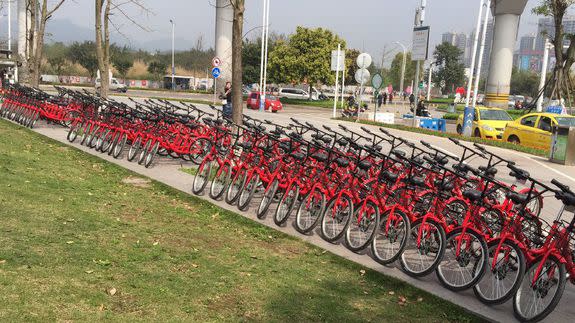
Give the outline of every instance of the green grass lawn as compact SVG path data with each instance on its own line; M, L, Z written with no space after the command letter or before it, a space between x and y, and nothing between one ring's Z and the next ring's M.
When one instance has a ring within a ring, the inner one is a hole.
M0 320L5 322L18 321L247 321L418 321L432 322L480 320L458 307L399 281L382 275L254 222L156 182L150 181L124 169L4 121L0 121L0 207L2 218L0 261Z

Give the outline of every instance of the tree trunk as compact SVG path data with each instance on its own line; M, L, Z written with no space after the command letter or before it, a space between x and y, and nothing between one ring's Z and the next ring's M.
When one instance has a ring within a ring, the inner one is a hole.
M100 87L99 92L101 97L107 98L108 96L110 79L109 72L109 24L110 4L110 0L95 0L95 10L96 52L98 63L98 69L100 72ZM102 30L102 22L104 19L104 30ZM102 10L105 10L103 17L102 16ZM102 33L104 33L104 39L102 39ZM104 2L106 2L105 9L104 8Z
M241 124L243 117L243 106L242 83L243 74L242 65L243 28L245 5L245 0L232 0L231 2L234 8L233 30L232 45L232 92L233 102L232 119L237 124Z
M44 38L46 23L49 18L47 15L47 0L43 0L39 22L38 31L36 34L35 45L33 50L34 54L33 53L34 59L32 69L30 84L34 87L38 87L41 75L41 69L43 54Z

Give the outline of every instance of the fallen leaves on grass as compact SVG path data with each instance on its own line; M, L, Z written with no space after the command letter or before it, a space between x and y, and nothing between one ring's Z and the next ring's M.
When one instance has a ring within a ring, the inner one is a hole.
M407 305L407 299L405 297L401 296L399 296L398 301L398 305L403 306Z
M117 292L116 288L111 288L107 290L107 292L110 296L114 296Z
M360 269L360 275L363 276L366 274L366 271L362 269L361 271Z
M6 263L6 260L2 260L4 259L0 260L0 265Z
M74 244L74 241L68 241L65 243L70 244Z

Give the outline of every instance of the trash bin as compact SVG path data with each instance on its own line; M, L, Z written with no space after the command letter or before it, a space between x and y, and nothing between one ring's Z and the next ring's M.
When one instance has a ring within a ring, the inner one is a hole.
M456 112L456 108L454 103L450 103L448 106L447 111L449 113L454 113Z
M575 127L563 126L554 126L552 132L551 146L550 153L550 161L555 163L572 166L575 165Z

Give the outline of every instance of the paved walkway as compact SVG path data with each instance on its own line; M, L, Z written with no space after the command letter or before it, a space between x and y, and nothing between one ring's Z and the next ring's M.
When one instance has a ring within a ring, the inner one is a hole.
M270 227L296 237L320 247L328 251L389 276L392 276L454 303L490 321L509 322L514 322L512 307L510 302L502 306L488 307L476 300L471 290L461 293L453 293L441 287L434 274L419 280L404 275L396 266L388 267L381 266L371 259L369 255L357 254L350 251L343 245L327 243L316 234L305 236L298 233L290 224L284 227L277 227L270 216L263 220L258 220L255 215L255 204L260 202L258 197L254 198L254 205L246 212L239 213L236 207L229 205L222 201L214 201L205 196L199 197L205 199L218 206L234 212ZM147 169L135 163L131 163L124 159L114 159L105 154L101 154L78 144L71 144L76 148L101 158L190 194L193 177L180 171L180 167L188 167L192 165L176 160L162 158L158 160L152 169ZM575 300L574 290L569 284L561 302L554 313L546 321L553 322L570 322L575 315L575 309L568 305ZM66 144L71 145L66 139L66 131L61 128L40 123L34 131L38 133ZM303 120L310 121L317 124L334 124L331 120L321 117L317 118L318 110L313 110L298 116ZM287 113L283 114L268 114L277 122L289 122L285 120L293 114ZM422 138L438 145L439 138L417 135Z

